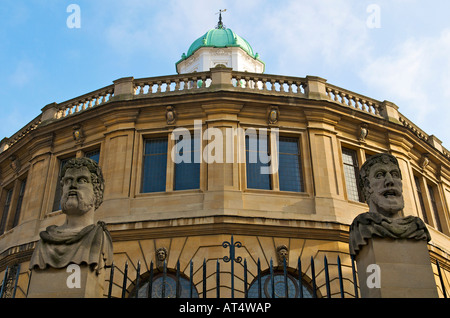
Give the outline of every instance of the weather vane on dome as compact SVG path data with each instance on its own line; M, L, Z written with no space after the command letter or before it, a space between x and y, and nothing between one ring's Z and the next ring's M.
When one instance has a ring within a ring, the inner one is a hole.
M219 21L217 27L217 29L224 29L226 28L223 23L222 21L222 17L221 13L224 12L226 12L227 9L222 9L224 10L218 10L220 11L215 14L219 14Z

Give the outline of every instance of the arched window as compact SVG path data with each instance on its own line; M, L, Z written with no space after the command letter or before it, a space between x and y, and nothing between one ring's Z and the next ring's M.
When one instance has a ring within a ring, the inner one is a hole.
M272 298L272 281L270 273L262 273L261 276L260 284L257 276L249 287L248 292L248 298ZM302 281L302 295L300 293L300 288L298 278L293 277L291 274L287 273L286 276L288 288L288 298L298 298L302 296L303 298L312 298L313 296L309 286L306 282ZM275 293L274 294L275 298L286 298L285 282L284 271L274 271L273 276L273 284ZM261 289L260 297L258 291L258 285Z
M176 298L177 296L176 292L177 284L177 275L170 273L162 274L164 273L160 273L153 276L150 298ZM198 293L194 285L191 286L189 279L185 277L180 275L179 280L179 298L199 298ZM138 298L149 298L149 281L150 277L146 276L148 277L141 282L138 290ZM130 295L130 297L135 297L135 289ZM191 287L192 289L192 296L191 293Z

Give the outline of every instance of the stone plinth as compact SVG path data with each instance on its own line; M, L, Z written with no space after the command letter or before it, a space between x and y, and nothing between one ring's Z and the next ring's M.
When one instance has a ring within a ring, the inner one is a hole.
M403 239L373 238L368 240L368 244L362 247L355 259L357 264L361 296L364 298L438 298L437 290L426 241L422 241ZM374 283L377 278L373 275L379 269L379 285L374 288ZM368 267L372 264L375 264L379 267Z
M63 269L48 268L43 270L39 269L33 269L32 271L27 298L99 298L103 297L104 283L104 270L102 270L97 275L96 271L85 265L79 265L79 274L71 268L61 268ZM77 280L79 276L79 285L77 285Z

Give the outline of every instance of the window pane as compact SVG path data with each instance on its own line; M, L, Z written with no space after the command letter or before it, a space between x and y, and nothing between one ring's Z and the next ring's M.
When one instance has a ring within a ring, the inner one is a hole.
M289 191L302 192L303 190L302 173L300 161L300 157L298 140L297 138L293 138L279 137L279 168L278 166L279 177L280 191Z
M6 222L12 197L13 192L13 188L12 188L7 191L7 192L5 204L3 208L3 211L1 220L0 225L0 234L3 234L5 230Z
M437 229L442 232L442 229L438 212L437 204L435 198L434 190L432 186L428 185L428 190L430 197L431 203L433 210L434 215L436 224L436 229Z
M263 142L262 145L256 136L246 136L246 166L247 184L247 188L271 190L270 174L261 174L261 167L269 167L269 163L262 162L261 158L264 158L269 155L268 146L268 142Z
M160 192L166 190L166 179L167 157L167 138L158 138L156 139L149 139L145 141L144 152L143 174L142 191L143 193L154 192Z
M421 190L420 183L418 177L414 176L414 180L415 182L417 195L419 199L419 201L420 209L422 214L423 220L425 223L429 224L428 219L425 208L422 191Z
M25 191L26 181L26 179L21 182L21 183L19 195L15 214L13 223L13 227L17 226L20 216L21 209L22 207L22 203Z
M90 151L85 153L85 157L93 160L98 163L99 163L100 150L98 149L96 150Z
M175 171L174 190L200 189L200 163L198 159L200 150L198 146L200 141L195 142L192 135L190 142L190 148L186 149L186 147L182 146L178 147L180 140L177 140L175 146L180 158L190 158L189 162L185 162L175 163Z
M359 168L355 151L347 148L342 148L342 152L344 171L346 185L348 197L349 200L358 201L362 201L358 184L358 170Z

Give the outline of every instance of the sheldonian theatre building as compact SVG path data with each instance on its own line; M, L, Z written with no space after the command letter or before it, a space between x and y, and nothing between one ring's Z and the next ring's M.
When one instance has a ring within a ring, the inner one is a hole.
M404 203L403 216L417 216L424 221L431 237L427 247L439 297L445 297L450 287L450 153L436 136L427 134L402 114L393 102L376 100L334 85L317 76L295 77L265 74L265 63L246 40L219 22L217 26L196 39L175 65L177 74L136 79L131 76L114 80L112 84L61 103L53 103L43 107L38 116L10 137L0 140L0 275L2 297L26 298L31 274L29 263L43 230L66 219L60 205L61 191L60 174L65 163L71 159L87 157L96 161L101 168L105 182L103 201L95 212L95 218L104 222L111 236L114 262L106 268L103 297L334 297L359 297L359 283L355 271L359 270L349 252L349 229L353 219L368 209L358 180L360 167L370 157L379 153L390 153L397 158L402 176Z

